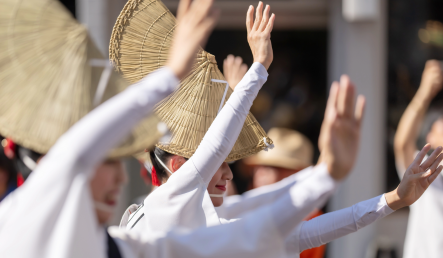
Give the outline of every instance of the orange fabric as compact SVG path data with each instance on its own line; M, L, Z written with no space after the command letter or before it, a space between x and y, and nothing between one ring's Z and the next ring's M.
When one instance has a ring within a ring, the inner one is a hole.
M323 258L324 256L326 245L322 245L324 246L321 246L303 251L300 255L300 258ZM321 211L317 211L317 212L309 216L307 220L306 218L306 221L310 220L323 214Z

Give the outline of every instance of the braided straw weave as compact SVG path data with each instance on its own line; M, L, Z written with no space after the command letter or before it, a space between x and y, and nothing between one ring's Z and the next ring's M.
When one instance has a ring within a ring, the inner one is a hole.
M47 153L61 135L67 131L71 126L93 109L93 101L104 67L90 66L90 59L104 59L87 35L87 30L74 19L61 3L55 0L0 0L0 36L0 134L13 139L16 143L40 153ZM141 123L121 146L110 153L110 157L130 156L157 142L161 135L157 130L158 118L154 115ZM112 72L101 102L108 99L126 88L130 84L116 73Z
M172 138L167 142L161 142L156 145L165 151L188 158L193 155L216 116L227 84L212 82L211 79L225 80L216 63L214 56L200 49L196 62L191 72L181 83L181 88L157 105L156 110L158 115L168 126L172 133ZM132 82L137 81L157 69L165 65L172 42L172 37L176 24L175 18L163 3L159 0L129 0L117 20L112 33L109 51L111 60L126 79ZM263 150L272 142L251 113L246 120L238 139L226 161L238 160ZM229 87L225 102L233 92Z

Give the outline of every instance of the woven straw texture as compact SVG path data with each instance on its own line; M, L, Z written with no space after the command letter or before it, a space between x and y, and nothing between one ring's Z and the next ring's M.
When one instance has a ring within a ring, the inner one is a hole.
M107 63L89 38L87 30L77 22L61 3L55 0L0 0L0 22L0 134L13 139L16 143L40 153L46 153L55 144L56 140L81 118L93 109L93 100L101 77ZM110 157L120 157L132 155L157 142L161 135L157 129L158 117L152 116L141 123L121 146L110 152ZM111 74L101 101L102 102L125 89L130 84L111 68ZM105 64L101 66L90 65L92 59L98 59Z
M200 49L197 55L196 62L191 72L181 83L180 88L157 106L156 111L159 116L168 126L172 133L172 138L167 142L161 142L156 145L166 151L188 158L192 156L218 113L219 107L224 95L226 84L211 81L211 79L226 80L218 68L214 56ZM176 19L160 0L129 0L117 20L111 37L110 48L110 58L118 69L128 81L134 82L139 80L151 72L165 65L172 42L172 37L176 24ZM249 113L238 139L226 161L234 161L256 153L266 148L266 143L272 143L253 115ZM229 87L224 103L233 92Z

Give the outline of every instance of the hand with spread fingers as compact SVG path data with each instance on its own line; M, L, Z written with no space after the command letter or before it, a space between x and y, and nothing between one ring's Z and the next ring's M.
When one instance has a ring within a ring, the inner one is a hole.
M254 8L251 4L247 12L247 18L246 22L248 43L249 43L253 56L255 62L260 62L267 70L271 64L273 60L273 53L271 41L271 34L274 24L275 18L275 14L272 14L269 18L270 11L270 7L268 4L263 12L263 3L260 1L257 7L255 21L253 16Z
M340 180L347 176L354 164L357 156L359 145L361 126L365 103L365 99L362 95L357 98L357 103L355 106L355 88L348 76L345 75L340 78L340 83L336 82L332 84L319 139L319 148L321 152L321 156L319 162L325 162L332 177L337 180Z
M180 0L177 12L177 27L174 33L173 46L172 44L170 55L166 66L170 68L179 79L183 79L190 71L199 47L204 47L211 32L216 24L219 15L219 11L213 8L213 0Z
M441 146L437 147L429 157L423 162L422 162L427 153L431 148L431 144L426 144L416 157L405 173L398 187L394 191L390 192L385 195L388 206L394 210L395 210L412 204L420 198L429 186L438 176L442 170L443 166L439 165L443 159L443 154L441 154L443 148Z
M247 73L248 69L247 65L243 63L243 59L240 57L234 57L234 55L228 55L223 64L223 69L224 75L230 86L232 90L234 90L236 85L240 82L246 73Z

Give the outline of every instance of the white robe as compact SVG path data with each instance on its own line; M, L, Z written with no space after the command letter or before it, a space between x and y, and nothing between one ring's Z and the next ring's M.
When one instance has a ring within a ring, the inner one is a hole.
M177 171L171 175L167 182L151 193L145 200L143 204L132 216L123 215L130 218L125 228L140 232L166 232L172 229L183 231L187 231L206 226L208 227L228 223L242 217L246 213L264 207L272 207L288 215L293 207L292 225L298 225L313 209L321 207L332 193L337 184L333 179L316 181L308 176L317 174L329 178L325 165L310 167L273 186L266 187L262 190L251 191L250 196L232 206L224 212L214 207L207 191L207 186L212 177L230 152L238 136L252 103L261 87L265 83L267 76L266 70L260 63L254 63L242 80L237 86L224 108L214 121L194 155ZM333 221L342 219L338 224L347 229L336 228L334 234L337 238L358 230L344 225L362 220L366 221L365 226L393 212L386 204L384 195L356 205L341 212L323 218ZM315 244L300 246L299 235L304 235L319 239L332 239L326 236L328 232L321 231L317 234L300 230L301 226L296 229L288 225L291 232L286 241L286 253L281 257L290 256L297 256L302 251L323 244L324 241L310 242ZM276 207L278 200L289 195L293 204L288 206L286 212L283 207ZM296 188L298 192L307 191L311 195L302 194L290 195ZM364 210L368 213L353 213L355 207L359 211ZM349 220L351 214L357 215L356 220ZM309 223L305 228L309 229L313 228ZM299 180L302 176L307 180ZM258 218L255 223L261 223ZM324 222L320 219L319 224Z
M170 70L166 68L153 73L94 110L75 125L58 140L23 186L8 196L0 205L0 253L2 257L37 257L59 258L64 257L86 257L101 258L106 257L107 239L104 228L98 223L90 191L89 181L99 163L106 157L106 153L120 142L138 122L148 115L156 103L176 89L179 82ZM291 217L297 210L298 204L293 203L289 194L281 197L276 203L278 207L262 208L243 220L226 225L201 229L185 234L174 232L158 234L139 234L112 227L107 230L115 241L124 258L136 258L201 258L205 257L222 258L230 257L253 258L279 257L285 252L283 243L289 232L287 228L295 228L295 222ZM319 173L312 177L314 182L319 181L329 189L334 187L335 183L327 173ZM310 196L310 187L299 192L293 190L291 195L302 195L306 194L305 198L326 199L318 195ZM287 211L289 216L280 216Z

